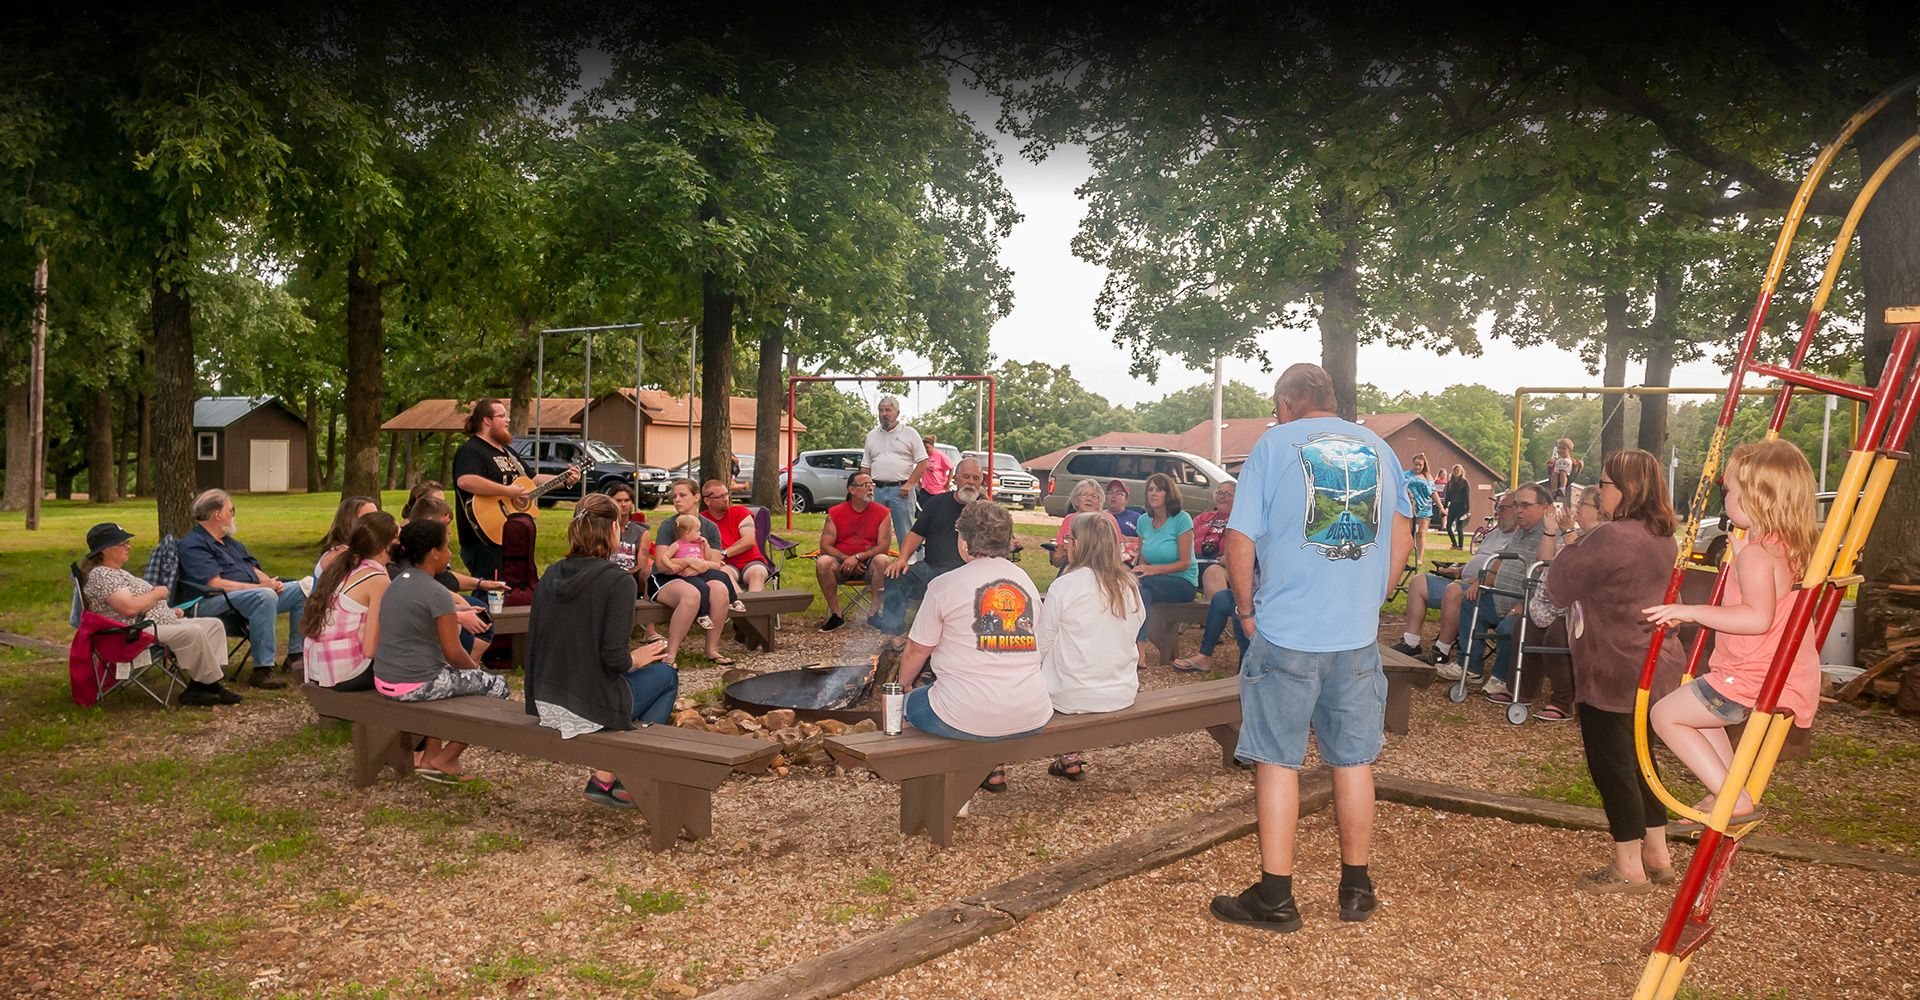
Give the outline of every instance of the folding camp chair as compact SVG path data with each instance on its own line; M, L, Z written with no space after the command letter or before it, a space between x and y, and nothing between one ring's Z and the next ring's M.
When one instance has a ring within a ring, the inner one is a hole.
M213 592L192 584L179 574L178 539L174 536L164 536L159 540L149 558L142 577L151 585L168 588L170 605L185 616L203 617L199 607ZM229 639L229 664L246 653L251 645L248 619L223 599L218 604L221 609L214 615L220 620Z
M798 543L773 534L770 508L747 505L752 514L756 538L763 553L767 558L769 568L768 589L777 589L780 584L781 572L786 562L798 547Z
M93 706L119 690L141 690L163 707L173 707L174 696L189 685L173 653L160 643L153 621L144 618L128 624L84 609L78 565L71 565L71 578L75 588L69 619L76 631L70 650L69 667L73 701L81 706Z

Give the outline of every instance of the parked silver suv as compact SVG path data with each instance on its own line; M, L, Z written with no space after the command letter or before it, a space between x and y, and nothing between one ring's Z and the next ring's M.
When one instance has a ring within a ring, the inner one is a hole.
M860 467L864 454L861 449L828 449L800 452L793 465L792 507L796 514L825 509L845 500L847 481ZM783 469L777 480L778 503L784 503L787 496L788 477Z
M1072 492L1081 481L1091 479L1099 484L1103 493L1108 482L1117 479L1128 485L1130 505L1145 508L1145 478L1155 473L1167 473L1180 491L1182 509L1194 515L1213 507L1212 490L1222 482L1235 482L1235 477L1208 460L1194 454L1155 447L1087 447L1073 450L1061 459L1049 478L1046 489L1045 508L1049 516L1064 517L1068 510Z

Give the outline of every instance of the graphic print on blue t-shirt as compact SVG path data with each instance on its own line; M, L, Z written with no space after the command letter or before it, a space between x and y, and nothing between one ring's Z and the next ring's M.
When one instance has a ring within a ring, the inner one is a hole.
M973 629L977 637L976 648L985 652L1031 652L1037 648L1032 612L1027 592L1011 580L996 580L977 589L974 605L976 616Z
M1303 528L1304 545L1319 550L1328 560L1361 559L1376 543L1380 521L1379 496L1380 460L1372 444L1343 434L1327 433L1312 436L1297 448L1305 481L1311 485Z

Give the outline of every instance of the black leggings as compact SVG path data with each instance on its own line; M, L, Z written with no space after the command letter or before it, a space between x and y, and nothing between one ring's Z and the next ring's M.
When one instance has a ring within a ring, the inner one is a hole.
M1665 807L1644 779L1638 766L1633 729L1634 715L1600 710L1586 704L1579 704L1577 714L1590 775L1599 793L1613 839L1617 843L1644 839L1649 828L1663 828L1667 821Z

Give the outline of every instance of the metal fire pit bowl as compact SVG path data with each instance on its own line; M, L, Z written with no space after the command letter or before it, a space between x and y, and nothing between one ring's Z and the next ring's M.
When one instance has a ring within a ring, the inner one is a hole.
M879 710L856 710L852 708L866 697L874 671L872 663L777 671L740 679L725 687L724 698L726 705L757 715L776 709L792 709L798 719L812 721L832 719L850 724L869 719L879 722Z

